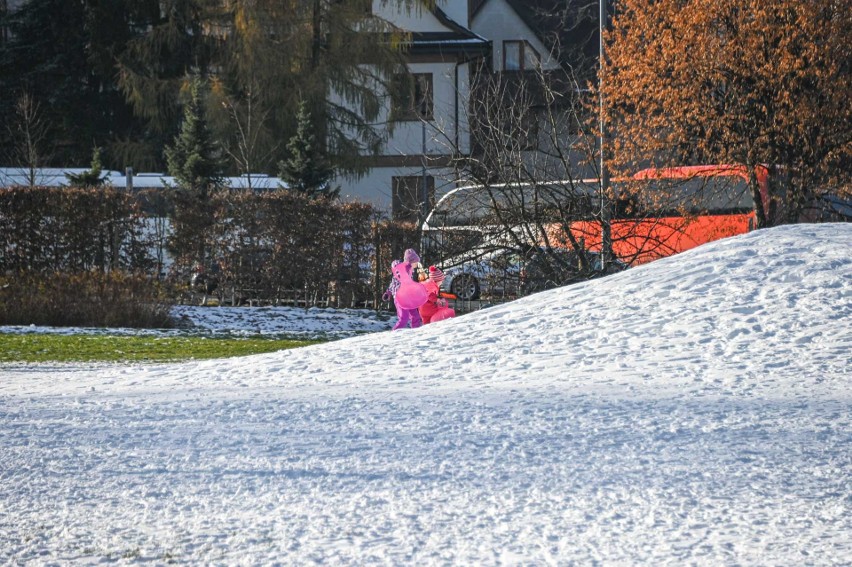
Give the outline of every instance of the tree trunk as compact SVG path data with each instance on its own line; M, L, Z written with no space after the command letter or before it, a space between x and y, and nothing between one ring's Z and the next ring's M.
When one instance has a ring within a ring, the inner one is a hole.
M769 226L764 205L763 197L756 171L756 166L749 162L747 165L748 185L753 199L754 205L756 223L754 228L758 229L765 228Z

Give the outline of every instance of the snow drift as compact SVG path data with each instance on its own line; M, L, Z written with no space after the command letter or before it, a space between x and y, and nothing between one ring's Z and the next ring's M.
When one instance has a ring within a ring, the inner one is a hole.
M852 561L852 420L850 413L852 229L849 225L800 225L761 231L721 241L600 280L551 291L416 330L378 333L297 350L245 358L161 366L0 368L0 561L56 562L110 558L198 563L448 564L665 563L837 564Z

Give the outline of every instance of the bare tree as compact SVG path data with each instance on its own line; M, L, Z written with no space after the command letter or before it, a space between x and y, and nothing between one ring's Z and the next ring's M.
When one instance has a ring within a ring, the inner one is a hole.
M700 232L705 241L746 231L746 214L738 214L739 225L727 227L714 224L711 231L701 222L708 209L745 213L752 206L746 179L734 171L715 176L700 172L688 178L678 172L638 169L611 179L607 185L601 184L597 94L583 87L572 71L535 69L522 73L476 72L467 116L472 138L470 153L452 144L450 137L439 130L436 135L455 155L456 174L468 187L448 194L429 220L429 232L424 241L439 244L431 256L452 257L465 250L475 252L461 257L488 256L499 250L512 251L525 261L535 255L557 282L593 276L675 253L695 244L687 243ZM615 263L603 262L604 229L609 228Z
M226 115L229 127L221 130L231 132L230 139L224 143L224 150L236 166L239 172L247 176L248 189L252 188L251 173L268 169L270 159L276 154L280 145L269 130L272 118L272 110L260 95L261 86L255 81L235 95L224 92L224 87L217 79L213 86L213 96L219 99L220 107Z
M6 126L8 134L14 142L9 159L13 165L20 168L24 172L28 187L35 187L39 182L38 172L44 163L49 162L49 153L46 148L49 138L49 125L44 117L39 104L30 93L24 92L18 99L15 106L15 120Z
M524 73L492 73L480 68L474 75L467 121L470 125L472 139L469 153L453 145L449 136L439 131L438 136L454 153L457 174L474 189L458 191L453 215L467 218L484 237L479 250L484 255L498 249L510 249L524 255L543 250L571 249L579 265L571 268L591 274L595 267L589 253L595 246L592 234L580 234L571 228L580 220L600 224L599 190L595 136L589 126L584 98L587 94L569 70L546 71L537 68ZM453 240L449 230L444 241L448 243ZM558 262L558 254L552 254L553 261Z

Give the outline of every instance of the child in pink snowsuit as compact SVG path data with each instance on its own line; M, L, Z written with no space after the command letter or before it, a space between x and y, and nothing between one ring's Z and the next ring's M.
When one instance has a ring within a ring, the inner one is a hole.
M447 306L447 300L440 297L440 287L445 278L443 272L435 266L429 266L429 277L423 285L427 290L429 294L427 301L419 308L419 312L424 324L455 317L455 310Z
M394 325L393 330L405 328L410 324L411 328L416 328L422 326L422 320L417 309L406 309L399 306L396 301L396 295L399 290L401 283L398 278L394 275L390 284L382 297L383 301L388 301L393 297L398 318L398 322ZM407 264L406 271L410 274L413 263L419 262L419 258L414 250L408 249L405 253L406 260L415 259L414 262L409 261L403 262L395 259L392 264L392 269L401 264ZM409 253L414 254L412 257Z

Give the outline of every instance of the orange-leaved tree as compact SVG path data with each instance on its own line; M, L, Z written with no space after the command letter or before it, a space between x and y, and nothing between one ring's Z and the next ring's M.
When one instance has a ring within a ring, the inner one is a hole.
M807 203L830 192L849 197L852 141L852 108L849 104L852 14L848 3L835 0L779 0L763 3L744 3L739 0L619 0L606 40L606 59L602 67L601 85L608 130L613 137L611 159L613 171L629 172L644 164L667 165L710 163L740 165L748 172L758 227L797 220ZM767 165L775 174L769 210L758 196L757 170Z

